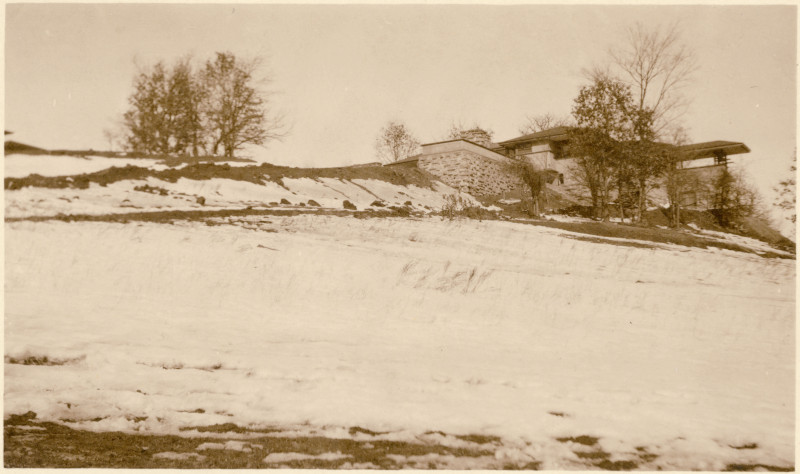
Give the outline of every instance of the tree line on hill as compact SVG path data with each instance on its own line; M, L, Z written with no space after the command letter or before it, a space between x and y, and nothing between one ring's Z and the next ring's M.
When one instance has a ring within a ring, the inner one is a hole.
M261 63L260 58L242 59L229 52L220 52L197 67L188 56L180 59L170 65L160 61L151 66L141 67L133 82L133 91L128 99L129 108L123 115L121 125L118 130L107 129L104 133L109 141L116 140L127 150L145 154L182 155L222 155L232 158L237 151L248 145L262 145L271 140L280 139L287 133L284 117L271 108L270 93L264 86L269 82L268 78L258 76Z

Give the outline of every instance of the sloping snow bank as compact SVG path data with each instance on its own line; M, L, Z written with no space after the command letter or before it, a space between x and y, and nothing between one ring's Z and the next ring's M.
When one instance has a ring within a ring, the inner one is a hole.
M158 170L169 168L158 160L154 159L110 158L98 156L89 156L85 157L64 155L41 155L13 154L4 157L4 176L19 178L35 174L43 176L62 176L92 173L113 167L124 167L129 165Z
M720 250L654 250L606 245L563 238L559 230L497 222L392 219L366 220L308 215L257 220L267 233L234 226L21 222L6 224L5 325L5 415L34 411L44 420L76 420L70 425L89 429L177 433L181 427L228 423L259 427L339 427L337 437L351 436L346 427L359 426L412 439L428 431L501 435L509 458L536 459L546 469L584 467L574 453L577 443L555 441L557 437L596 436L600 448L617 460L643 447L656 456L651 468L721 470L727 463L794 465L795 262ZM24 365L7 361L45 356L64 365Z
M689 226L699 234L705 237L724 242L731 243L763 252L774 252L786 255L790 255L790 252L781 251L772 247L767 243L756 239L725 232L720 232L706 229L702 229L693 223L690 223Z
M137 212L152 210L222 209L252 207L266 208L278 206L283 198L293 205L307 205L311 199L326 208L342 209L344 200L348 200L359 209L369 208L374 201L382 201L387 205L404 206L408 201L412 207L421 211L437 210L441 208L447 195L458 195L473 205L480 205L473 197L438 182L434 182L434 190L414 186L401 186L377 180L346 180L327 178L283 179L283 186L271 181L261 185L249 182L217 178L206 180L194 180L181 178L173 184L150 177L145 180L123 180L102 187L93 182L88 189L56 189L29 187L5 192L5 209L7 217L50 216L61 214L96 214Z

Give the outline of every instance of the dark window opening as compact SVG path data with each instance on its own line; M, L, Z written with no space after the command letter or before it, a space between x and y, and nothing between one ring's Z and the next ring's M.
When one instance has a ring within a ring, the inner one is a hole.
M565 158L564 153L564 147L563 143L559 142L551 142L550 145L552 151L555 159L560 159Z

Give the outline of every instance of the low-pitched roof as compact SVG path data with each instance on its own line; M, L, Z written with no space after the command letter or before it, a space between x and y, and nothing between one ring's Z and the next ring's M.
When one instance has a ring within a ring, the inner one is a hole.
M729 155L748 153L751 151L744 143L740 142L718 140L680 146L678 149L695 159L713 157L719 152ZM569 139L569 131L574 127L565 126L561 126L525 135L498 143L502 146L513 145L526 142L547 140L556 141L565 141Z
M573 127L565 126L560 126L525 135L499 143L499 145L510 145L529 141L544 140L562 141L567 140L569 131Z
M442 141L422 144L421 146L424 147L434 145L438 145L440 144L453 142L462 141L466 142L484 149L497 153L495 150L500 147L497 146L493 149L475 142L464 138L460 138L456 139L450 139ZM490 145L498 145L498 144L491 143Z
M701 158L708 158L716 156L716 152L722 152L728 155L747 153L751 151L744 143L740 142L723 141L719 140L686 145L678 147L680 151L689 155L696 159Z

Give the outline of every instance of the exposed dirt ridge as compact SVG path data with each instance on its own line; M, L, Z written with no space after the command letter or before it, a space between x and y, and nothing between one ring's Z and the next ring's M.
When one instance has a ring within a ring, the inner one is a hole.
M15 190L28 187L87 189L92 182L102 186L125 180L142 180L149 177L173 183L182 178L197 180L206 180L214 178L228 179L263 184L268 180L283 185L282 178L332 178L345 180L362 179L375 179L402 186L415 185L433 190L433 178L424 171L414 168L390 168L377 165L373 166L326 168L298 168L279 166L266 163L255 166L231 166L228 164L198 163L179 168L173 168L160 171L136 166L114 167L101 171L70 176L45 177L37 174L32 174L23 178L5 178L5 190Z

